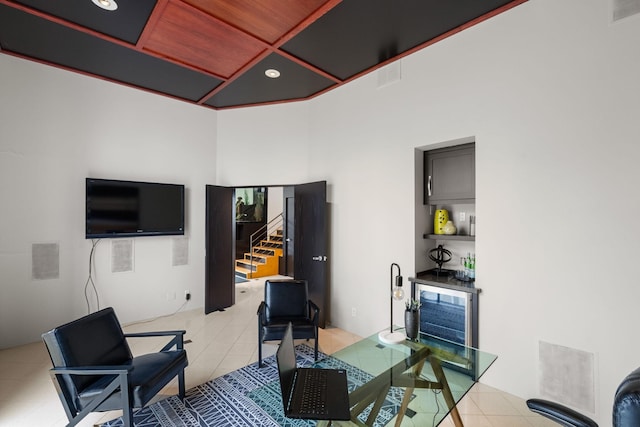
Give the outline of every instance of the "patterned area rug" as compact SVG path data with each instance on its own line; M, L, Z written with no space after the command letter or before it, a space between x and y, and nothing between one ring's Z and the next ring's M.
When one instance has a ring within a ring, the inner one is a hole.
M173 396L153 404L134 413L134 422L136 427L297 427L315 426L314 421L292 419L284 417L275 356L264 358L265 367L259 369L257 362L210 381L187 391L183 403L178 397ZM319 352L320 367L346 369L350 391L370 380L372 376L350 365ZM375 427L383 427L397 414L403 395L403 390L392 386L374 424ZM306 345L302 344L295 347L298 366L311 366L313 362L313 349ZM124 421L120 418L103 424L100 427L122 427ZM364 422L368 414L368 410L361 414L360 419Z

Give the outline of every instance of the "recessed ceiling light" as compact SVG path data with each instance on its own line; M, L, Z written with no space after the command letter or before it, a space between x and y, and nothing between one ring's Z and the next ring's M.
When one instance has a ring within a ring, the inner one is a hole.
M276 78L280 77L281 73L278 70L274 69L268 69L264 72L267 77L275 79Z
M117 10L118 6L115 0L92 0L94 4L103 9L111 11Z

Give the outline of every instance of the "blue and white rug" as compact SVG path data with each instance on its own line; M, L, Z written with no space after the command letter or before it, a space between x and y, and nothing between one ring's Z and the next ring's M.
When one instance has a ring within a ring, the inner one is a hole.
M136 427L299 427L315 426L315 421L292 419L284 417L275 356L264 358L264 368L258 368L257 362L193 388L187 391L183 402L176 395L153 404L134 413L134 422ZM346 369L350 392L370 380L372 376L361 370L332 357L319 353L319 367ZM394 417L398 410L403 397L403 389L392 387L388 393L387 398L374 423L374 427L383 427ZM311 366L314 361L314 350L305 344L296 346L297 363L299 367ZM103 424L100 427L122 427L124 421L120 418ZM361 421L365 422L369 409L360 415Z

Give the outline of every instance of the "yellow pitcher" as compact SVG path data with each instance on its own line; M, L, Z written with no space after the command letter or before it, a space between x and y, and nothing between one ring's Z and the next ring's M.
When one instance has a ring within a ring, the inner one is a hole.
M434 234L444 234L443 228L449 219L448 215L448 211L445 209L438 209L435 211L434 222Z

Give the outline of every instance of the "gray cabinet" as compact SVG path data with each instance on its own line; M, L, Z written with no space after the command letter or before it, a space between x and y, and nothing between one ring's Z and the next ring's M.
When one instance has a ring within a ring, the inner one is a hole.
M425 190L424 203L429 205L450 204L475 203L475 143L461 145L424 152L424 186Z

